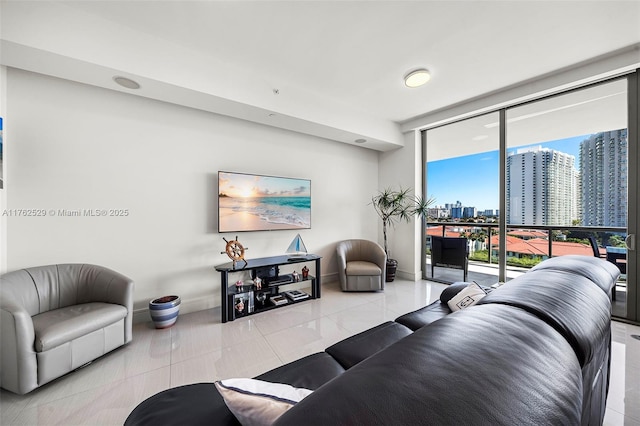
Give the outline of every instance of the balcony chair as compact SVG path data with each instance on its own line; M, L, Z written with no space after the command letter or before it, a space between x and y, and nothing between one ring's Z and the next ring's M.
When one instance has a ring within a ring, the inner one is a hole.
M463 281L467 281L468 269L468 247L466 238L445 237L431 236L431 276L434 277L434 269L436 266L463 270Z
M336 247L338 266L338 274L341 287L343 291L380 291L384 290L387 257L381 246L372 241L356 239L352 239L339 242Z
M617 254L610 253L608 250L604 253L601 252L596 239L594 236L589 236L588 238L594 253L594 256L598 258L605 259L610 262L617 266L622 274L626 274L626 253L623 257ZM613 285L612 292L612 301L616 301L616 284Z
M601 253L595 237L593 236L589 236L588 238L591 246L594 253L594 256L598 258L606 258L606 254Z

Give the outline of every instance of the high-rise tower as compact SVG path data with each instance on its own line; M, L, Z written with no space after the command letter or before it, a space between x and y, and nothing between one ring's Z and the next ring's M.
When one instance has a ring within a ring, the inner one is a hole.
M577 218L578 205L577 200L577 172L575 168L575 156L566 153L538 146L538 147L521 149L507 156L507 223L512 224L553 225L571 225L573 220Z
M600 226L627 227L627 176L628 172L627 147L628 142L626 129L598 133L583 141L580 146L581 186L582 197L581 210L581 221L583 226Z

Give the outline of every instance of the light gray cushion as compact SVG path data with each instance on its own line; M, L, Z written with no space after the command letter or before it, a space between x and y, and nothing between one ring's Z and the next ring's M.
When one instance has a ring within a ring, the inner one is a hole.
M371 262L363 261L351 261L347 262L346 269L346 273L348 276L353 275L374 276L378 276L382 274L381 268L377 265Z
M92 302L48 311L32 317L35 334L35 348L37 352L43 352L107 326L120 320L127 316L127 310L125 306L98 302Z

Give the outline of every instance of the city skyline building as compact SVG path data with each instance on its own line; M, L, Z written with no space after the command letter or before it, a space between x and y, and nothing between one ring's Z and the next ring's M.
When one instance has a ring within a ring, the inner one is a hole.
M574 220L578 218L579 195L578 190L578 172L575 167L575 156L562 152L540 146L519 149L507 156L507 182L506 186L507 198L507 224L555 225L571 225Z
M477 216L477 208L475 207L470 207L466 206L468 207L463 207L462 213L462 217L465 218L473 218Z
M584 135L517 148L507 154L506 179L506 220L508 224L530 225L627 227L628 208L628 137L627 128ZM430 217L434 219L451 219L459 221L478 216L497 217L501 214L497 209L487 207L487 200L491 200L494 187L489 184L476 191L488 194L483 199L469 193L466 188L451 188L450 179L431 180L430 186L443 203L430 209ZM483 161L475 155L437 162L440 168L448 170L461 168L472 159L475 165ZM447 202L452 199L456 202Z
M580 166L581 170L580 183L582 198L580 208L580 217L582 226L600 226L627 227L628 178L627 129L602 132L592 135L580 144Z

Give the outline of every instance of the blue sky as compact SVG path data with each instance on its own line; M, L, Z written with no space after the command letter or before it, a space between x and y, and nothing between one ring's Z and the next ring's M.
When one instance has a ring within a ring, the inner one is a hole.
M459 201L465 206L475 207L480 211L490 209L497 210L499 206L499 154L497 150L488 152L427 163L427 196L435 198L435 205L442 206L448 203L452 204ZM541 146L574 155L576 159L576 168L578 168L580 142L587 139L590 135L585 135L543 143L539 143L527 146ZM525 146L507 150L509 154Z
M221 172L219 174L219 193L224 193L231 197L254 197L277 196L310 196L310 180L267 176L228 172Z

